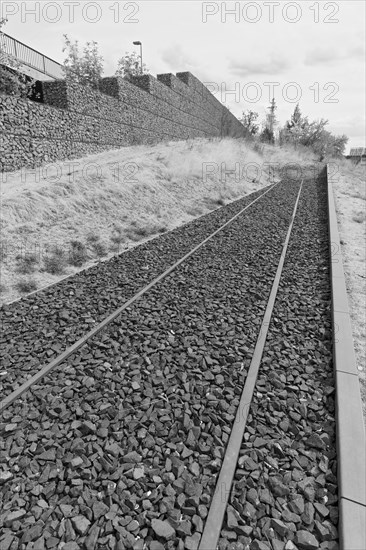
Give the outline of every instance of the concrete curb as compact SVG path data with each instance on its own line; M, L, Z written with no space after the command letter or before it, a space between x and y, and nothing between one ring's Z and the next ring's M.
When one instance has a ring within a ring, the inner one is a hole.
M351 324L337 221L331 177L326 166L326 173L328 196L328 221L331 256L332 315L333 323L333 358L336 386L336 411L337 433L338 474L339 520L339 530L340 550L366 550L366 441L358 374L356 366Z

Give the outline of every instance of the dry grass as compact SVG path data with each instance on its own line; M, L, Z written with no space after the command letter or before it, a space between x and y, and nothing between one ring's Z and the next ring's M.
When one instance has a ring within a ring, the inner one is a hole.
M314 159L300 151L267 146L249 144L239 140L214 138L162 143L154 146L137 146L114 150L76 160L73 169L68 162L58 162L57 169L52 165L39 169L39 177L27 170L6 174L2 186L2 244L6 244L2 256L2 278L9 291L2 293L1 301L9 301L20 295L10 283L16 271L18 250L25 256L36 252L41 261L33 266L38 275L39 286L50 284L59 278L120 252L137 243L162 233L280 179L281 169L293 162L304 167ZM99 164L99 173L90 168L90 162Z
M162 143L154 146L128 147L78 159L71 171L69 162L59 162L56 168L52 165L39 169L39 178L30 169L7 174L2 179L2 279L8 290L2 293L1 301L10 301L20 295L11 283L19 266L16 255L29 256L36 253L40 259L38 264L21 265L24 273L36 272L40 287L52 283L62 275L74 273L78 270L124 250L130 246L164 232L280 179L279 168L291 162L306 164L312 159L299 152L260 145L254 147L239 140L214 138ZM99 173L93 173L90 163L99 164ZM272 168L264 164L272 162Z

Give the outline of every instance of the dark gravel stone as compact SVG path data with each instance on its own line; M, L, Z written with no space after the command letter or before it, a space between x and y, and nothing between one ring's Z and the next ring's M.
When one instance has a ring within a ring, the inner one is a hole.
M76 532L80 534L80 535L84 535L86 534L88 530L90 525L90 522L85 516L79 515L72 518L71 519L72 524Z
M165 540L169 540L173 539L175 535L175 531L173 527L167 521L163 521L158 519L153 519L151 523L152 528L157 536L158 536L165 539Z
M38 523L27 529L25 529L23 535L21 539L21 543L24 544L34 541L40 537L43 531L44 526L43 523Z
M315 550L319 548L319 542L318 542L313 534L309 532L304 530L301 530L296 532L295 538L295 542L301 550Z
M319 449L324 449L327 447L326 446L323 440L318 434L314 433L311 434L311 435L305 442L308 447L313 447Z

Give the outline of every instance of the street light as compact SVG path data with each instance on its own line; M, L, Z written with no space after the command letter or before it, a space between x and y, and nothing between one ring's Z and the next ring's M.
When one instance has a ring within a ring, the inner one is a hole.
M134 41L133 44L135 45L139 45L140 47L140 60L141 66L140 70L141 72L141 76L143 73L142 56L142 43L139 41Z

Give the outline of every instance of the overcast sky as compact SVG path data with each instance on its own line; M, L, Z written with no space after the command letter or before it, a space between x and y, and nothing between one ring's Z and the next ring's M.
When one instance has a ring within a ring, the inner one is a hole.
M123 2L104 0L98 2L86 1L15 1L1 0L1 16L7 16L8 21L3 31L59 62L63 62L63 34L67 33L72 40L79 40L81 45L88 41L97 40L105 65L104 76L114 75L120 56L137 48L131 44L136 39L143 42L143 59L153 75L166 72L190 71L216 92L216 96L238 116L246 109L258 111L262 120L273 94L278 106L277 115L281 125L289 118L298 100L302 112L311 120L324 118L329 120L328 129L336 134L346 134L350 139L347 148L365 146L365 4L363 0L355 1L320 2L310 1L201 2L196 0Z

